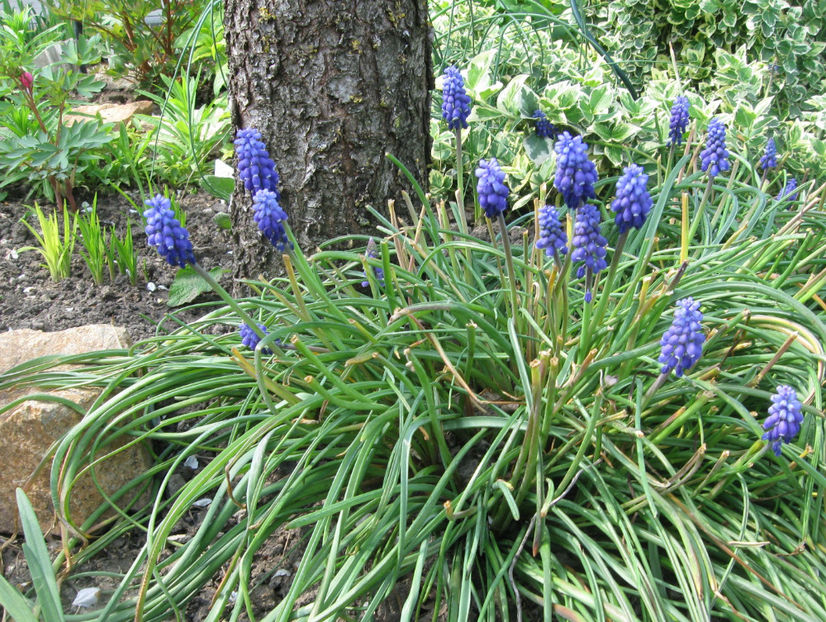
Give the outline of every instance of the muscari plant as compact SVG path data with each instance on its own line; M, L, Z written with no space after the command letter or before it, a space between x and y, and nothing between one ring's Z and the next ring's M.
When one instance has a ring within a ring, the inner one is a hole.
M548 619L705 619L735 615L755 619L816 617L822 608L824 462L822 396L825 327L815 294L825 281L817 249L826 236L822 214L784 215L755 188L751 195L721 192L725 205L716 231L671 203L702 189L703 174L687 170L691 155L683 156L651 187L633 164L617 183L614 227L599 225L604 206L585 142L563 134L557 162L558 195L568 206L564 225L550 194L537 201L536 244L527 231L513 245L505 216L512 193L497 159L477 165L479 211L499 224L500 237L455 236L442 204L433 206L415 185L419 205L405 196L406 225L391 203L388 214L376 213L386 237L362 253L326 248L307 258L299 247L285 257L286 276L248 283L255 295L211 305L201 320L139 345L131 356L116 352L84 359L84 370L46 375L47 384L82 381L105 388L102 398L56 448L53 488L58 517L78 534L89 535L104 519L101 513L81 525L73 521L68 499L79 476L105 467L104 439L157 442L154 467L134 484L150 490L152 503L125 511L100 540L68 540L65 550L78 565L137 523L146 531L146 547L101 608L77 615L78 620L166 619L218 573L221 579L207 620L369 618L405 579L400 619L417 619L444 608L448 619L518 619L529 605ZM266 583L277 569L255 574L256 553L282 528L300 543L301 555L282 600L270 611L257 611L253 589ZM173 264L193 262L191 246L161 196L148 202L157 249ZM240 177L251 194L277 191L260 136L238 147ZM609 275L582 290L568 287L576 247L596 262L611 255ZM203 497L211 500L194 537L183 543L170 537L179 521ZM177 493L167 492L176 467L195 453L212 457ZM748 200L752 218L736 229L727 218L735 199ZM5 382L25 382L46 363L12 371ZM581 221L579 242L566 243ZM255 346L251 360L238 345Z

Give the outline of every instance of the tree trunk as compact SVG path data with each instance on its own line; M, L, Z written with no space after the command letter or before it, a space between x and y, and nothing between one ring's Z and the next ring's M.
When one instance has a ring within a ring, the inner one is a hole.
M225 24L230 76L229 91L234 127L259 129L280 174L279 188L289 224L304 252L311 253L319 242L350 233L373 232L367 206L385 211L387 199L400 199L400 190L411 190L409 183L384 154L396 155L425 189L430 149L429 124L432 81L430 33L425 0L226 0ZM231 210L236 277L253 277L273 266L278 254L259 234L252 219L250 195L237 182Z

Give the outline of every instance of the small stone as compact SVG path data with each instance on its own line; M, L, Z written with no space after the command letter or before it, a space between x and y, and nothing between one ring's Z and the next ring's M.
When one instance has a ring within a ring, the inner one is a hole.
M157 291L157 285L153 282L149 282L148 281L146 286L148 291L153 292Z
M91 587L79 590L72 603L72 607L88 608L95 606L98 602L98 596L101 590L96 587Z

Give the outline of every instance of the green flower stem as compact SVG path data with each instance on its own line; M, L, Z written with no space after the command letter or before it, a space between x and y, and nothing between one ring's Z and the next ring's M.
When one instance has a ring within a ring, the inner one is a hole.
M666 380L669 374L664 373L660 373L655 381L646 393L640 405L640 410L644 409L648 402L657 390L662 387Z
M456 149L457 190L456 194L458 211L458 225L463 234L468 234L464 201L463 159L462 154L462 145L461 128L455 129Z
M576 454L561 482L555 486L556 490L564 490L579 470L585 455L586 450L590 447L592 438L599 419L599 409L601 405L601 394L597 393L594 403L593 410L593 414L589 414L581 402L578 398L573 398L577 408L586 420L585 429L579 442L579 446Z
M681 425L695 413L702 410L705 406L709 398L701 394L687 407L684 406L680 408L648 436L652 444L656 445L669 435L674 429Z
M516 318L518 306L517 285L511 247L506 224L502 211L498 215L499 228L501 233L510 283L511 311L511 317Z
M620 259L629 233L627 231L619 237L606 279L602 294L592 321L588 325L583 327L583 351L587 351L590 347L590 339L595 329L600 326L603 320L612 288L618 265Z
M702 216L704 212L708 198L711 192L713 183L713 178L709 176L708 182L700 203L689 231L687 243L688 245L692 241L702 219Z
M192 264L193 268L210 286L233 311L251 328L260 339L264 339L266 335L258 326L257 322L253 321L249 315L245 312L234 298L201 266L197 262Z

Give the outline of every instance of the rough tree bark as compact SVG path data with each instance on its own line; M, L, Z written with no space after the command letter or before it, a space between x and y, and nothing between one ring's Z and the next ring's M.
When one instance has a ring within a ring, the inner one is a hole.
M429 125L430 91L432 84L430 33L425 0L226 0L225 24L230 76L230 100L235 128L255 127L260 131L280 174L280 189L289 224L304 252L312 252L319 242L348 233L373 231L366 206L384 210L388 199L399 199L401 189L411 190L409 184L385 156L388 152L399 158L425 188L430 150ZM272 266L277 254L259 234L252 219L250 198L237 183L231 211L233 230L236 277L253 277Z

